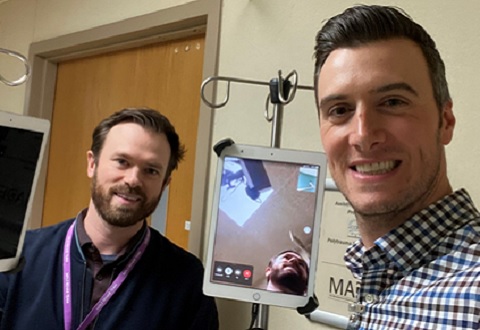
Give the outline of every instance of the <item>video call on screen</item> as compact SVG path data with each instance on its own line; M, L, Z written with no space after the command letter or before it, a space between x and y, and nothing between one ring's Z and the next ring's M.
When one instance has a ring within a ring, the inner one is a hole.
M29 197L32 191L32 187L36 166L40 151L43 137L42 133L35 132L27 130L0 126L0 234L0 259L11 258L15 257L23 224Z
M256 160L233 157L225 157L223 165L219 197L217 225L214 245L211 281L229 285L266 289L266 281L265 270L271 258L285 250L303 251L307 259L311 251L313 228L316 207L319 166L284 162Z

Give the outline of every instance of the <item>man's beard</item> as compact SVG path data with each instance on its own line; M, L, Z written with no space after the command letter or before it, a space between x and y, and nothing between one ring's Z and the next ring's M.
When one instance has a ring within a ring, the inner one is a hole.
M116 185L109 188L108 191L104 191L97 181L97 174L96 171L92 179L91 190L92 200L96 210L103 220L112 226L123 227L129 227L143 220L150 215L151 215L157 206L161 197L161 192L156 199L149 201L143 191L138 187L133 187L133 188L123 184ZM141 197L141 202L136 207L118 206L112 206L111 203L112 197L115 193L126 194L134 194Z
M286 272L282 272L281 270L276 269L272 271L271 278L271 282L279 287L288 289L291 292L298 295L304 295L307 285L306 279L301 276L297 273Z

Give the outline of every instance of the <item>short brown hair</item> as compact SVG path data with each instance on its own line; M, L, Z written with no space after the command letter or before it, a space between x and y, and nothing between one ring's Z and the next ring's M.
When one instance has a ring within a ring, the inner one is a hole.
M94 156L96 163L104 144L107 135L111 128L121 123L129 122L138 124L157 133L162 133L166 135L170 148L171 153L165 179L169 178L173 170L177 169L179 162L184 158L185 148L181 143L174 127L166 117L156 110L148 108L125 108L102 120L94 130L92 136L92 141L91 150Z
M314 75L315 97L318 107L318 80L321 68L332 51L341 48L353 48L373 42L401 38L412 41L419 46L425 58L427 63L434 96L439 111L441 111L446 103L451 100L447 83L444 63L434 41L422 26L413 21L403 10L394 7L374 5L359 5L347 9L342 13L329 19L317 34L314 53L315 63Z

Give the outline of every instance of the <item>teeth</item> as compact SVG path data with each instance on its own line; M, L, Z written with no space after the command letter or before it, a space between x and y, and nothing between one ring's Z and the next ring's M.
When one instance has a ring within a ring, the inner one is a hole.
M377 162L368 164L364 164L355 166L356 171L357 171L364 174L382 174L387 172L391 170L395 167L395 162L393 161L386 161L382 162Z
M137 201L139 198L136 196L132 196L121 194L119 194L119 196L127 200L132 201Z

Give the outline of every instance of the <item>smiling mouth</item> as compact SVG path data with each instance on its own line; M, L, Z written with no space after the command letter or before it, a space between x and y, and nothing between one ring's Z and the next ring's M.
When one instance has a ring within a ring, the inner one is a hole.
M401 161L397 161L392 160L388 161L378 162L364 164L360 164L352 167L352 169L362 174L374 175L383 174L391 171L399 166L400 162Z
M116 193L116 195L125 200L131 202L136 202L141 200L141 198L137 195L130 195L126 194Z

